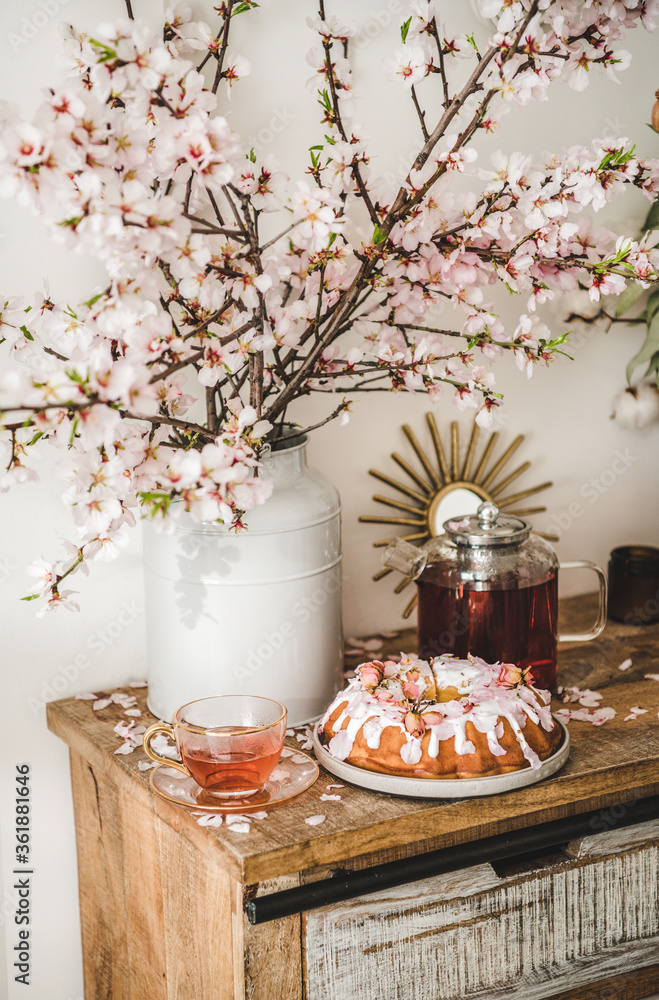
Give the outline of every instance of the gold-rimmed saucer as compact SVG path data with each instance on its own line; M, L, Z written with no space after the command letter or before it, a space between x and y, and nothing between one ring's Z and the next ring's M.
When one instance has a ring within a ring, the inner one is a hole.
M300 751L284 748L282 755L263 789L253 795L242 797L221 798L202 788L190 777L173 768L160 764L150 772L150 784L156 794L168 801L193 811L214 814L237 813L244 814L273 807L299 795L313 785L319 774L319 768L315 760Z

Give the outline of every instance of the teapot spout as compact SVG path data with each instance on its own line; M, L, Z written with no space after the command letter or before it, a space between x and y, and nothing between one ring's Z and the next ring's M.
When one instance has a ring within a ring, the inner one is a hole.
M401 539L397 539L386 548L383 559L383 564L388 567L397 570L411 579L416 580L424 570L427 560L427 553L413 545Z

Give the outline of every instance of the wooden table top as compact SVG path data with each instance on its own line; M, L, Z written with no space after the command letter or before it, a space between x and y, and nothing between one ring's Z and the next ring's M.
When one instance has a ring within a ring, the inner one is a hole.
M559 650L559 684L602 691L602 705L615 708L617 716L599 727L573 719L569 724L571 747L569 763L556 775L527 788L495 796L458 800L414 800L384 795L349 786L328 791L326 786L339 781L322 769L317 784L296 799L271 809L266 818L252 821L249 833L232 831L225 822L221 827L201 827L193 814L162 799L151 790L148 770L140 771L137 762L148 760L141 747L128 755L114 754L122 740L113 730L118 721L129 722L118 703L94 712L91 701L66 699L48 704L48 727L88 762L97 774L126 789L202 850L217 849L223 866L235 878L247 884L305 871L311 879L334 867L360 867L546 822L659 793L659 681L645 678L646 673L659 673L659 626L633 627L610 622L599 639L588 643L565 643ZM561 602L561 629L574 632L595 618L595 599L590 595ZM379 651L350 659L352 666L374 654L378 657L415 649L416 634L411 629L386 640ZM135 695L142 714L135 722L148 726L154 721L146 706L146 690L120 689ZM321 813L327 817L320 825L309 826L304 819ZM647 710L646 714L624 721L633 705ZM632 658L632 667L622 673L618 668L625 659ZM341 800L321 801L322 794L341 794ZM290 736L286 744L299 750L300 743ZM606 829L607 817L603 811L601 829ZM552 710L566 706L557 700Z

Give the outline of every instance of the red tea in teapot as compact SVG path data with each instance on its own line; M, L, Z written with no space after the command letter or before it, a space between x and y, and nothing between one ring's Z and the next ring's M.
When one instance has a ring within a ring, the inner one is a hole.
M419 654L426 659L448 652L464 659L469 653L490 663L507 662L532 671L534 685L548 690L555 687L557 674L557 641L583 641L594 638L604 629L606 602L606 576L594 563L579 561L562 564L562 568L589 568L597 573L599 584L599 609L597 621L589 631L559 636L557 626L559 561L554 551L545 539L531 533L531 525L517 516L501 513L495 504L489 501L480 505L476 514L444 521L444 534L433 537L420 549L401 539L391 543L385 554L385 564L416 581L418 588L418 616Z
M479 590L470 589L464 581L454 588L422 579L417 580L419 600L418 611L419 655L425 659L451 652L463 659L469 654L481 657L489 663L501 661L532 669L534 686L551 689L556 683L557 629L557 576L553 575L542 583L519 588Z

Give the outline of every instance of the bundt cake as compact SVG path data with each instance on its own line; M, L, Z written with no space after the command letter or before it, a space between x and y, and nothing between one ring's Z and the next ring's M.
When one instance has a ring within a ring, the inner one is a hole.
M443 654L431 663L403 655L401 661L373 661L360 665L346 689L338 694L319 725L330 753L338 759L371 770L411 777L443 779L479 777L509 772L527 767L536 768L556 750L561 738L561 730L550 714L550 693L533 688L529 672L510 664L488 664L480 658L470 656L465 660Z

